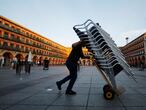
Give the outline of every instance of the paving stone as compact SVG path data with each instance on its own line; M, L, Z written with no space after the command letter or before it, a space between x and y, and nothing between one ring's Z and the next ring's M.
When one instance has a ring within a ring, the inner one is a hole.
M8 107L12 105L7 105L3 104L1 105L0 103L0 110L6 109Z
M13 94L5 95L7 96L0 97L0 104L13 104L17 103L22 100L23 100L28 97L29 97L29 94L28 94L14 93Z
M89 87L74 87L73 90L77 92L78 95L82 94L87 95L89 94Z
M109 101L105 100L103 96L103 87L106 83L101 76L97 70L96 67L81 67L81 69L79 73L78 74L78 78L73 88L77 93L77 95L69 96L71 95L65 95L65 91L67 86L68 86L68 82L63 85L62 84L62 89L60 92L57 88L55 82L65 77L69 73L66 67L64 66L52 66L49 71L44 71L42 68L38 67L34 69L32 69L32 71L31 75L26 77L24 73L22 76L24 80L20 80L20 78L15 76L15 71L7 70L0 74L0 81L1 85L0 86L1 90L5 87L15 86L16 84L20 84L27 83L28 81L32 82L37 79L39 83L27 87L27 86L23 89L14 91L13 93L10 92L9 94L0 97L0 110L8 107L8 110L63 110L116 110L146 110L146 83L145 70L144 72L138 71L135 69L133 70L138 81L138 83L136 83L132 80L130 79L122 72L115 77L117 84L117 85L121 85L125 87L126 89L125 93L118 97L116 96L113 100ZM46 80L40 80L44 78L46 78ZM0 72L2 71L1 69Z
M125 108L123 107L88 107L87 110L125 110Z
M26 105L16 105L12 107L6 110L45 110L46 106L40 106Z
M23 104L34 105L49 105L58 97L60 97L56 94L36 94L38 95L33 95L33 96L19 103L19 104Z
M145 104L146 100L146 97L142 95L136 94L131 95L133 94L124 94L120 96L120 99L125 106L129 106L133 107L138 106L146 106L146 102Z
M54 105L59 106L57 105L66 106L86 106L87 102L87 95L71 95L73 96L69 95L63 95L57 99L53 104Z
M91 87L90 90L90 94L92 95L96 95L103 94L103 88L101 87Z
M127 110L146 110L146 106L144 107L126 107Z
M146 95L146 87L144 88L136 88L137 91L142 94Z
M104 99L103 95L90 95L89 98L88 106L93 106L93 107L97 106L102 107L122 107L122 104L116 96L114 99L115 100L109 100L109 101Z
M85 107L81 107L77 106L78 107L68 106L51 106L46 110L86 110Z

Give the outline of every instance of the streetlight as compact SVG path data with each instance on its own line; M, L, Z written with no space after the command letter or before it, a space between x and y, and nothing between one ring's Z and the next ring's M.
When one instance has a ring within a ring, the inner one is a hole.
M128 42L129 38L127 36L126 38L126 44L128 44Z

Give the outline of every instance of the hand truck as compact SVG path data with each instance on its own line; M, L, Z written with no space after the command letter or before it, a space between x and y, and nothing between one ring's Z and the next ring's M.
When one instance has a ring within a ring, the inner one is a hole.
M85 45L89 52L91 52L93 56L95 65L102 75L107 84L105 86L104 84L103 90L105 99L110 100L114 98L115 94L119 95L123 93L124 88L118 88L116 84L115 77L118 74L122 71L123 71L135 81L137 81L136 80L129 66L126 62L124 57L120 50L107 32L104 31L98 23L94 23L92 20L88 19L85 23L79 25L75 25L73 28L76 33L80 39L82 41L86 44Z

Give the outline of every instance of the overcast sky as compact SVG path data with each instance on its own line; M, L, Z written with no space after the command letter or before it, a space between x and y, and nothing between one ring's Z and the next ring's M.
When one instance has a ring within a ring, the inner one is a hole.
M73 31L72 27L77 24L81 24L85 22L87 19L91 19L95 22L98 22L105 31L109 33L118 46L122 46L126 44L126 42L125 38L129 36L129 40L131 40L137 37L141 34L145 32L146 32L146 0L0 0L0 15L1 15L10 19L24 26L29 29L46 37L52 40L65 46L71 46L72 43L78 41L79 39L75 32Z

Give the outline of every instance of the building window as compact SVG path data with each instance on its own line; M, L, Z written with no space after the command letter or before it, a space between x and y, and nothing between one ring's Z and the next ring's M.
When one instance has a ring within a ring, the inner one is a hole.
M33 38L32 34L30 34L30 37Z
M24 34L26 33L22 30L21 29L21 34L25 35Z
M26 50L27 53L28 51L28 47L27 46L25 50Z
M34 34L33 38L36 40L36 36Z
M26 38L26 44L30 43L29 42L28 38L27 40Z
M15 28L15 27L13 26L11 27L14 32Z
M33 45L32 44L34 43L30 40L29 44Z
M36 54L36 50L34 49L33 48L33 53Z
M20 33L20 29L18 28L16 28L16 30L19 34Z
M18 36L16 37L17 41L20 41L20 37Z
M15 38L14 34L11 34L11 39L14 40Z
M9 24L5 23L5 25L9 27Z
M7 47L8 45L7 41L6 43L5 41L3 44L4 47Z
M10 43L10 47L13 48L14 48L14 44L12 43Z
M25 38L23 37L21 37L21 41L24 43L25 42Z
M16 45L16 49L19 49L19 45L17 43Z
M4 32L4 38L8 38L8 32Z
M24 46L21 46L21 50L24 51Z
M29 33L27 31L26 36L29 36Z

